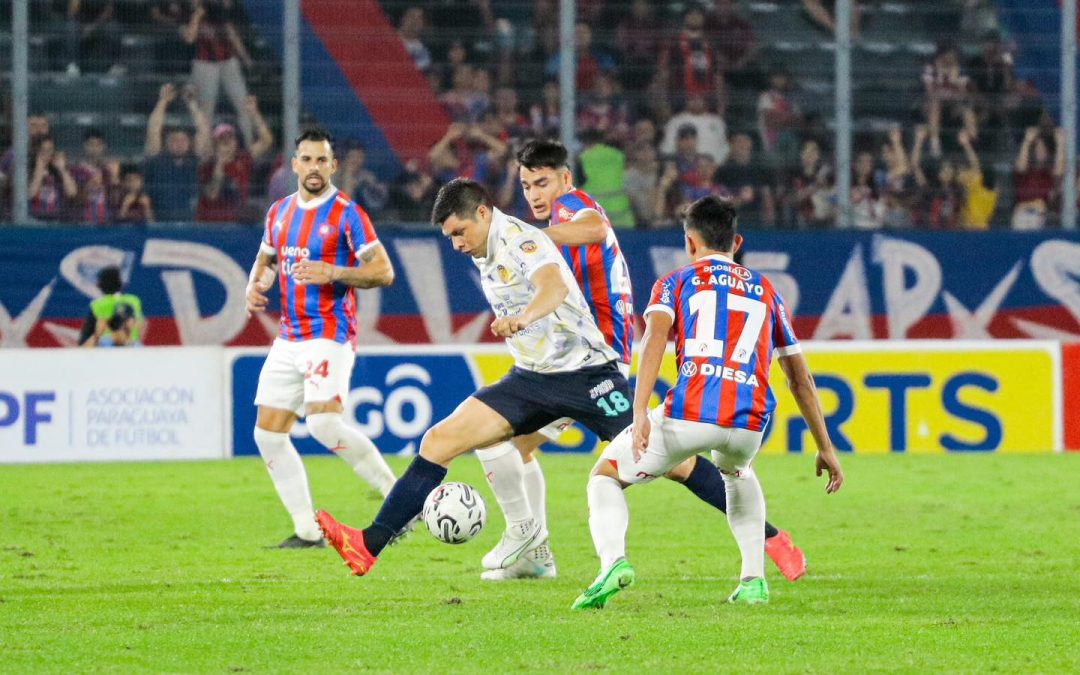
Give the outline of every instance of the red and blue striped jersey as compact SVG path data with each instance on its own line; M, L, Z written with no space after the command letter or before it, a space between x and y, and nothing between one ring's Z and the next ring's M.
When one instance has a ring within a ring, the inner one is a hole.
M329 193L306 204L300 204L297 192L276 202L267 211L262 246L264 252L277 257L281 304L280 338L291 341L301 341L321 338L355 345L357 332L354 290L344 284L306 285L297 284L292 277L293 264L305 259L318 260L340 266L356 266L361 251L378 243L376 233L366 211L333 187Z
M645 315L662 310L674 320L678 377L665 400L665 415L672 418L756 431L765 430L776 404L768 379L773 350L781 357L801 351L782 298L767 279L759 273L736 264L722 255L706 257L666 275L655 283Z
M623 363L630 364L633 338L633 299L628 269L613 229L602 207L588 194L580 190L574 190L559 197L551 206L550 225L568 222L582 209L592 209L600 213L608 230L604 242L577 246L561 246L560 250L579 285L595 320L608 345L614 349Z

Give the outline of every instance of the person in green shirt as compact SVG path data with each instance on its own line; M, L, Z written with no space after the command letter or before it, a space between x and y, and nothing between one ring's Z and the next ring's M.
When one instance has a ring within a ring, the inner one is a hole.
M103 295L91 301L89 311L80 332L79 345L83 347L140 345L145 329L145 321L141 306L141 300L135 295L123 292L123 282L120 268L113 266L102 268L98 275L97 285Z

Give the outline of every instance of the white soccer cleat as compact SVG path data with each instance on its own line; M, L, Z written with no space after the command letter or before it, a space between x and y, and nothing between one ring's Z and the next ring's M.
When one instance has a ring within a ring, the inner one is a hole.
M533 518L508 527L504 532L498 544L482 558L482 567L487 570L505 569L511 566L526 552L536 548L546 541L548 535L546 530Z
M554 558L549 546L546 542L525 553L513 564L506 569L486 570L481 575L481 580L498 581L520 579L552 579L557 576Z

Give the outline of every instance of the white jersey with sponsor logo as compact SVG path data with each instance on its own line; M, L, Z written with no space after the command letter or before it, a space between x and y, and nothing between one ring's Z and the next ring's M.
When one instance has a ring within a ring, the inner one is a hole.
M555 245L541 230L494 209L493 216L487 242L487 258L472 258L480 271L484 293L495 315L503 317L521 313L535 295L535 288L529 279L537 269L549 264L557 265L569 291L568 295L556 310L505 340L517 367L539 373L570 371L618 360L618 355L605 341L571 272Z

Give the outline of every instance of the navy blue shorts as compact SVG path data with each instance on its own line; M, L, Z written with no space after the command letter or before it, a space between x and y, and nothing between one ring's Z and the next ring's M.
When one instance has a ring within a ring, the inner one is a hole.
M632 423L631 396L627 380L613 361L603 365L558 373L542 374L513 367L509 373L496 383L478 390L472 396L496 411L510 423L515 436L533 433L561 418L568 417L580 422L604 440L610 440Z

